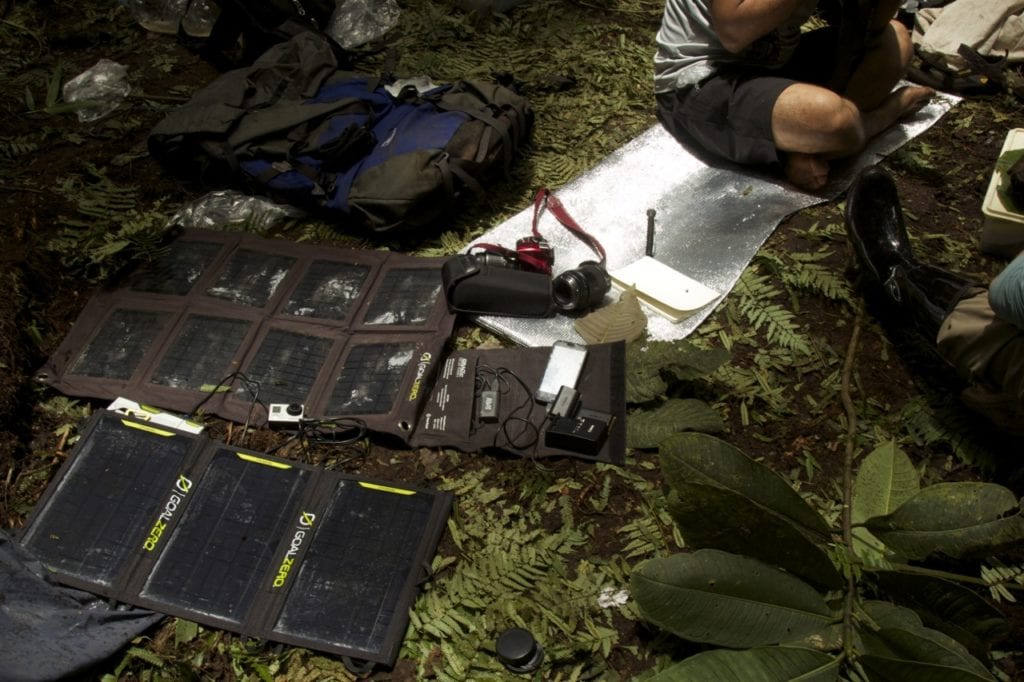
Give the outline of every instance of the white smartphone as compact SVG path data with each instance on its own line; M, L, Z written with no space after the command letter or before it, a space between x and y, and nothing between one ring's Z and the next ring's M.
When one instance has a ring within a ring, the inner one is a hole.
M587 356L587 350L585 346L563 341L555 341L552 348L541 383L535 393L535 397L539 402L548 403L555 399L562 386L575 387Z

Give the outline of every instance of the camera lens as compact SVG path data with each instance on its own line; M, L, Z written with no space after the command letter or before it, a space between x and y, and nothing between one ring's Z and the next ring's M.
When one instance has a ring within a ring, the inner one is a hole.
M610 288L611 282L609 275L601 264L593 261L585 261L577 269L564 272L555 277L552 283L552 295L556 308L564 312L578 312L588 310L599 305Z
M500 253L487 251L472 254L472 257L477 265L482 266L492 266L519 269L519 266L516 260Z

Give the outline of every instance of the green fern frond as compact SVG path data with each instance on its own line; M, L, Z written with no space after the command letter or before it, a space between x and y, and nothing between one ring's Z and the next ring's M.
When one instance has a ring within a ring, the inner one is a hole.
M655 556L664 553L668 548L663 529L658 518L653 516L640 517L618 529L618 534L622 537L624 544L622 552L627 559Z
M999 459L998 454L972 436L972 429L976 429L976 419L961 405L953 402L935 411L924 397L918 396L909 401L900 412L900 422L907 433L915 442L923 445L948 444L957 458L966 464L992 468Z
M760 313L754 313L749 317L757 329L762 324L754 320L763 321L768 342L776 344L786 349L805 355L810 355L812 352L810 340L800 332L796 323L794 314L778 305L771 304L760 309Z
M621 585L627 572L619 568L594 566L578 558L580 550L592 541L593 528L576 520L574 504L578 497L570 481L555 481L538 473L531 497L495 496L489 471L466 472L462 481L445 483L447 488L460 491L457 511L449 525L458 548L458 557L434 563L444 566L444 572L424 588L416 602L404 646L407 656L419 662L419 676L440 679L481 679L493 677L503 669L493 656L486 653L492 646L495 633L512 626L528 627L543 641L561 643L548 650L548 656L566 663L613 649L618 639L609 612L598 607L597 597L608 584ZM592 666L595 670L606 670L599 661ZM594 495L600 505L604 492ZM603 479L610 482L612 476L605 472Z
M1010 586L1017 589L1024 585L1024 564L1018 565L1008 565L994 557L990 557L987 563L992 565L981 564L980 569L980 577L988 586L993 600L998 603L1003 601L1013 603L1018 600L1010 590Z
M783 276L784 281L791 286L818 294L828 299L840 301L853 304L853 293L846 279L838 276L832 268L815 262L805 262L794 256L794 261Z
M39 149L41 145L39 141L27 136L20 136L16 137L0 137L0 157L7 159L12 159L30 154Z
M558 187L565 184L585 170L584 166L578 159L567 153L552 156L548 153L533 155L527 153L527 160L532 160L534 171L541 184L547 186Z
M62 184L65 193L74 195L79 213L87 219L86 221L69 221L70 224L85 227L93 227L97 221L117 225L127 212L135 210L138 202L137 191L134 187L115 184L102 170L87 164L88 179L84 182L73 179Z

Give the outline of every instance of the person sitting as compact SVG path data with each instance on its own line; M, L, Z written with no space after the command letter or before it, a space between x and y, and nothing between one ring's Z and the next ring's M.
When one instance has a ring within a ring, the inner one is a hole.
M963 402L1006 432L1017 436L1024 435L1024 251L1017 255L987 288L957 273L919 261L911 248L895 183L891 176L878 166L869 166L857 175L847 195L844 221L868 287L879 293L890 317L924 338L968 385L961 395Z
M872 137L926 105L935 90L921 86L894 87L904 74L914 52L908 29L894 18L902 0L820 0L820 12L833 22L819 29L802 33L802 27L819 9L819 0L667 0L657 37L658 49L654 59L654 82L659 121L683 144L692 144L717 157L740 164L781 166L788 180L804 190L819 190L827 184L830 160L857 154Z

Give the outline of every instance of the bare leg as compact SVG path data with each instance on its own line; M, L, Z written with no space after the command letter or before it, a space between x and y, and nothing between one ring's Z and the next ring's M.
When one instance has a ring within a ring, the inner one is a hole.
M892 90L905 72L913 55L913 46L908 30L900 23L891 19L903 0L880 0L867 26L871 34L864 56L842 94L812 84L796 83L782 92L772 112L772 129L777 148L784 153L786 176L795 185L808 189L819 189L827 183L828 160L853 155L862 150L866 142L904 117L917 111L927 103L935 93L929 88L914 85Z
M913 46L910 34L900 22L890 21L871 36L862 60L852 75L843 94L862 110L867 111L878 107L905 73L913 54Z
M772 125L776 148L786 153L786 174L788 179L799 187L815 190L824 186L827 182L828 160L850 156L862 150L867 141L902 118L917 111L930 100L934 93L931 89L914 86L902 87L888 94L879 106L864 113L851 101L825 88L797 82L785 89L777 101L772 113Z
M893 86L902 76L914 50L905 27L897 22L886 22L875 35L860 65L851 78L847 91L842 95L816 85L797 83L784 90L777 101L772 113L772 125L775 144L785 155L786 176L793 184L806 189L819 189L827 183L828 160L853 155L862 150L866 142L904 117L917 111L927 103L935 93L932 89L919 86L903 87L893 91Z

